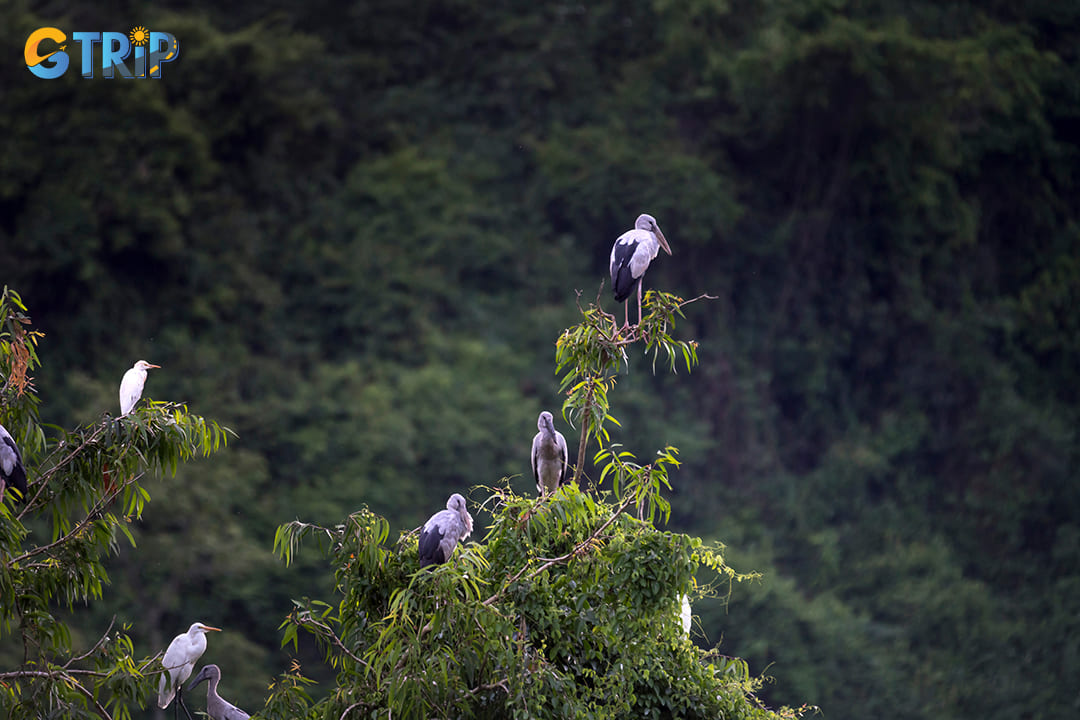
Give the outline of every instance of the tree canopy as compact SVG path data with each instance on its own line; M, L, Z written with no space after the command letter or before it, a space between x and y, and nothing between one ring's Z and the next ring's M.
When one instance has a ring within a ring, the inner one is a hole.
M213 638L206 660L221 663L230 699L252 710L294 656L323 689L336 681L310 642L281 652L279 624L292 599L333 597L337 584L323 557L301 552L287 568L270 552L277 527L294 519L331 530L365 506L394 529L417 527L451 492L508 479L507 498L529 494L527 449L538 411L562 406L556 340L591 303L613 310L603 279L611 243L643 211L657 217L674 250L650 268L646 288L718 299L688 308L680 336L698 341L692 382L632 361L616 379L619 425L605 423L611 442L642 453L677 446L668 531L722 544L732 567L763 576L723 599L695 601L695 639L775 678L757 693L768 706L816 704L832 717L994 718L1061 717L1074 711L1080 554L1078 459L1079 240L1080 12L1072 3L627 0L524 6L469 2L182 5L110 9L15 0L0 6L5 145L0 146L0 278L34 310L37 396L0 409L36 469L65 432L91 438L124 370L140 356L159 364L146 395L178 402L145 407L147 427L170 416L214 418L237 435L209 461L182 462L145 487L154 499L125 527L135 539L101 560L115 591L71 611L72 648L91 648L115 617L129 624L134 657L151 657L195 618L238 631ZM137 24L174 33L182 49L161 80L38 79L18 60L34 28L125 31ZM3 669L22 663L21 649L2 646ZM393 565L401 552L391 531L381 549ZM595 480L604 470L588 452L581 470ZM76 472L70 492L89 492Z

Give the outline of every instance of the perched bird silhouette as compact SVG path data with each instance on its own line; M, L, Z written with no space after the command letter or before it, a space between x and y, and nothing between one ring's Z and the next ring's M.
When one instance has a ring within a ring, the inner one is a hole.
M195 664L205 651L207 644L206 633L210 631L220 631L220 629L197 622L191 625L186 633L179 634L172 641L165 652L162 663L166 671L161 677L159 683L158 704L161 709L167 708L176 695L177 705L184 707L185 714L190 715L182 699L182 685L190 676ZM177 711L174 706L174 716Z
M568 469L568 449L564 436L554 429L552 413L544 411L539 414L537 424L539 432L534 436L531 452L531 464L539 495L544 495L554 492L564 480Z
M143 360L139 360L123 376L119 391L121 415L125 415L129 413L141 397L147 377L147 370L161 367Z
M628 325L628 310L629 298L636 289L639 309L639 326L642 318L641 302L642 298L642 282L644 274L661 247L671 256L671 250L655 219L650 214L640 214L636 220L635 227L619 236L614 243L610 257L610 272L614 297L617 302L624 302L624 327Z
M215 664L209 664L204 666L186 688L189 693L200 683L205 680L208 682L207 697L207 713L212 720L248 720L250 715L222 698L218 694L217 689L221 676L220 668Z
M447 501L447 509L436 512L424 525L419 536L418 551L421 568L429 565L445 563L453 552L458 542L463 541L473 530L473 519L467 510L465 498L457 493L453 493Z
M28 487L25 471L19 451L11 434L0 424L0 501L2 501L6 487L13 487L19 492L19 499L25 499Z

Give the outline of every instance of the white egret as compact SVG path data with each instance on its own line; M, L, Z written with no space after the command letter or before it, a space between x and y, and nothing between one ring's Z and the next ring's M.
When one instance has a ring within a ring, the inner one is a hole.
M11 434L0 424L0 501L2 501L6 486L14 487L19 493L19 499L25 499L27 492L27 479L19 451Z
M120 386L119 395L121 415L125 415L129 413L141 397L146 380L148 369L161 367L140 359L124 375Z
M624 326L628 325L628 307L629 299L636 287L639 311L639 326L641 321L642 280L647 269L661 247L671 256L671 250L655 219L650 214L640 214L636 220L634 228L624 233L617 238L610 255L610 272L614 297L617 302L624 302Z
M249 714L220 697L217 690L221 675L220 668L215 664L209 664L204 666L186 688L189 693L202 681L208 681L207 700L207 713L212 720L249 720Z
M424 525L419 536L418 553L421 567L436 564L445 563L453 552L457 544L471 534L473 527L473 519L467 510L465 498L457 493L453 493L447 501L447 509L437 512Z
M175 694L178 705L183 706L186 714L191 717L182 699L182 685L190 676L195 664L205 651L207 644L206 633L210 631L221 631L217 628L197 622L191 625L186 633L179 634L172 641L165 652L162 662L166 672L161 677L159 683L158 704L163 710L171 703Z
M537 425L539 432L534 436L531 452L531 464L539 495L544 495L554 492L562 482L568 467L568 451L566 441L563 435L554 429L552 413L543 410L538 417Z

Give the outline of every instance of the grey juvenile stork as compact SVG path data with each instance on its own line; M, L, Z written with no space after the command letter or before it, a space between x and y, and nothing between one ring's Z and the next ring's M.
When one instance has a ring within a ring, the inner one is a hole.
M24 499L27 493L27 479L19 451L11 434L0 424L0 501L2 501L6 487L11 486L18 490L20 499Z
M552 413L544 411L539 414L537 425L539 432L534 436L531 452L531 464L538 493L543 496L554 492L562 482L568 467L568 451L566 441L563 435L554 429Z
M619 236L612 249L610 259L610 272L614 297L617 302L627 302L624 306L624 326L628 325L628 302L636 287L639 311L639 326L641 321L642 279L651 262L657 255L661 247L671 256L671 250L655 219L650 214L640 214L635 223L635 227Z
M141 397L146 380L148 369L161 367L143 360L139 360L123 376L119 392L121 415L125 415L129 413Z
M471 534L473 527L473 519L467 510L465 498L457 493L453 493L447 501L447 509L436 512L424 525L419 536L418 553L421 567L436 564L445 563L453 552L457 544Z
M217 689L221 676L220 668L215 664L209 664L204 666L186 688L190 693L198 684L204 680L208 681L207 698L207 713L212 720L248 720L250 715L222 698L218 694Z
M190 676L195 664L205 651L207 645L206 633L210 631L220 631L220 629L197 622L191 625L186 633L179 634L174 638L165 652L162 662L166 672L162 675L159 683L158 706L164 710L171 703L175 694L177 704L182 707L190 720L191 716L182 699L182 685ZM178 713L174 705L174 716Z

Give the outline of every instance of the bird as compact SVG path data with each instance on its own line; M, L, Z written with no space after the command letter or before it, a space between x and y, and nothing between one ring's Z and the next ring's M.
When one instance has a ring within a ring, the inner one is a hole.
M688 595L682 593L680 600L680 619L682 626L685 635L689 636L690 628L691 630L692 613Z
M18 490L21 499L27 495L27 479L19 451L11 434L0 424L0 501L2 501L4 493L6 487L11 486Z
M249 714L220 697L217 690L221 675L220 668L215 664L209 664L202 667L200 671L188 685L186 689L190 692L200 683L204 680L208 681L207 698L207 713L212 720L246 720L250 718Z
M419 539L418 552L421 567L437 564L445 563L453 552L457 544L471 534L473 527L473 520L467 509L465 500L462 495L455 493L449 497L445 509L433 514L422 528Z
M537 425L539 432L533 437L531 453L531 464L538 493L542 496L555 491L562 482L568 466L568 451L566 441L563 435L554 429L552 413L543 410L538 417Z
M161 367L140 359L124 375L120 386L119 395L121 415L125 415L129 413L141 397L146 380L148 369Z
M628 302L636 287L639 310L639 326L641 322L642 279L647 269L661 247L671 256L671 250L654 217L648 214L640 214L636 220L635 227L619 236L613 246L610 257L610 272L615 302L627 302L624 306L624 327L629 325L628 318Z
M190 719L190 715L182 699L182 685L190 676L195 664L205 651L207 643L206 633L210 631L220 631L220 628L209 626L199 622L194 622L185 633L178 634L171 642L164 654L162 662L166 672L159 681L158 706L164 710L172 701L175 694L177 698L177 704L184 707L184 711Z

